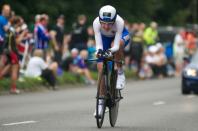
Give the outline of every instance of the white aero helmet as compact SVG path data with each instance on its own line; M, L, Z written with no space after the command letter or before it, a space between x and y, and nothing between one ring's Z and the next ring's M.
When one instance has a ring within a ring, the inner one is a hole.
M116 9L112 6L108 5L106 5L102 7L99 11L99 18L101 22L110 23L114 23L117 15Z

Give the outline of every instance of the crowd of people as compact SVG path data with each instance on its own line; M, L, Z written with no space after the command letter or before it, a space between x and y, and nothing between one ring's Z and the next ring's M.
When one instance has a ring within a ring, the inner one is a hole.
M49 85L56 89L56 77L60 76L64 71L68 71L84 76L86 84L95 84L95 80L92 78L89 67L84 61L85 59L94 57L95 47L94 35L92 26L87 27L87 17L83 14L78 16L76 21L72 26L72 31L69 33L65 33L65 16L61 15L57 16L56 25L53 25L51 29L48 28L50 19L47 14L39 14L35 15L35 22L32 32L28 25L21 16L15 14L11 9L10 5L2 5L2 11L0 17L0 58L1 62L0 67L0 79L3 79L5 77L10 77L12 82L10 93L20 93L16 86L16 81L21 77L32 77L34 78L39 77L47 81ZM93 65L92 68L96 68Z
M158 29L158 24L155 22L151 22L149 26L148 27L143 23L133 23L131 24L127 23L129 31L131 32L131 41L130 45L126 48L125 49L125 66L135 72L137 76L141 79L156 78L161 78L171 76L180 76L181 72L184 67L184 58L186 57L191 58L196 51L198 43L197 35L195 31L196 30L190 29L180 28L175 31L174 32L174 38L169 38L168 37L166 41L161 40L164 38L160 38L160 33Z
M40 77L45 80L56 90L56 78L63 73L59 72L69 71L84 76L86 84L96 84L95 80L91 76L90 70L96 70L96 67L94 63L89 64L85 63L85 59L90 59L95 58L95 46L94 33L92 25L87 25L87 19L86 15L78 15L76 22L73 23L71 33L65 33L65 21L66 19L64 15L57 16L56 24L50 30L48 25L51 18L46 14L39 14L35 15L35 22L33 30L31 32L28 25L21 16L16 15L11 9L10 5L5 4L2 8L0 19L0 80L7 76L11 78L11 93L20 93L16 86L16 82L19 77ZM174 51L173 57L167 57L166 49L163 43L160 43L160 39L157 31L158 26L156 22L151 22L148 27L143 23L130 23L126 21L126 28L130 31L131 37L130 44L125 49L125 69L129 69L129 71L134 71L139 78L144 79L155 77L161 78L175 74L174 70L176 70L176 75L181 73L183 57L187 54L192 55L196 49L196 39L195 34L187 32L184 30L180 30L176 36L173 43Z

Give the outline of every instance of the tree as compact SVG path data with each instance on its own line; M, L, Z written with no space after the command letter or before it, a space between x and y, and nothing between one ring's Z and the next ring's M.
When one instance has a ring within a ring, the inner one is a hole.
M64 14L66 17L66 24L71 25L75 21L78 14L85 14L88 16L88 20L91 25L92 20L98 15L98 11L101 6L108 4L115 6L119 14L126 19L131 22L138 22L142 21L147 23L154 20L160 23L158 24L168 25L166 24L177 25L183 25L187 23L197 23L197 0L173 0L175 1L169 0L123 0L83 0L46 0L40 1L42 0L19 0L15 1L11 0L1 0L0 5L6 3L10 4L12 8L15 12L23 17L28 23L33 23L35 14L45 13L49 14L52 23L54 23L56 19L59 14Z

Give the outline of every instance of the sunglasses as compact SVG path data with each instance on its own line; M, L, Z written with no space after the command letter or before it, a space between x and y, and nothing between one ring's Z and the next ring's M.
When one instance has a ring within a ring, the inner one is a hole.
M108 22L100 21L100 24L113 25L115 23L113 22Z

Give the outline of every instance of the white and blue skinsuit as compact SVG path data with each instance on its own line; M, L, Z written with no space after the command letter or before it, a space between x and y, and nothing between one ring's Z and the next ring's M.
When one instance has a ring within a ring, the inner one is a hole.
M95 35L96 46L96 50L103 49L101 50L105 50L104 51L109 49L111 52L115 52L119 50L120 42L121 38L124 42L124 48L129 42L130 38L128 30L124 27L124 21L118 14L115 21L115 22L112 26L112 27L109 31L105 31L105 30L101 28L101 26L100 22L99 17L96 18L93 23L93 27ZM114 39L114 43L112 47L111 46L111 45Z

